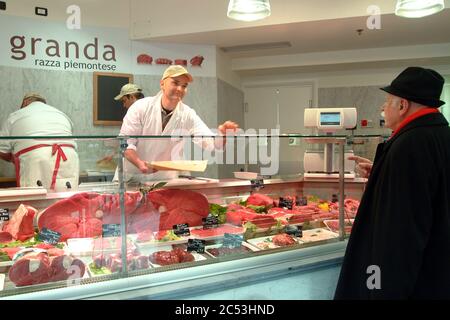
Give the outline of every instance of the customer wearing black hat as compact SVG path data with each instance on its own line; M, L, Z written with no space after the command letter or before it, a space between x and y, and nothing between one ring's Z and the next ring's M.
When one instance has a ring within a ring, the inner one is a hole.
M381 89L388 93L383 108L386 124L393 132L389 139L378 146L368 180L347 247L334 299L450 299L450 131L449 124L437 108L444 104L440 97L444 82L443 77L434 70L417 67L408 67L388 86Z

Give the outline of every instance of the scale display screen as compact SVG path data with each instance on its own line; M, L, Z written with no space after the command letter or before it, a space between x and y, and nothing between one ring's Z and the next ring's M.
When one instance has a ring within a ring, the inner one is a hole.
M321 112L320 115L320 125L323 126L331 125L335 125L339 126L341 123L341 113L339 112Z

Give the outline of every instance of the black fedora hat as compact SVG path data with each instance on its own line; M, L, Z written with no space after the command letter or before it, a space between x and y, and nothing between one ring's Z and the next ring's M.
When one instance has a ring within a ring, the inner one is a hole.
M433 70L420 67L408 67L395 78L390 85L379 89L381 89L388 93L426 106L438 108L446 103L440 100L440 96L445 82L443 77L437 72Z

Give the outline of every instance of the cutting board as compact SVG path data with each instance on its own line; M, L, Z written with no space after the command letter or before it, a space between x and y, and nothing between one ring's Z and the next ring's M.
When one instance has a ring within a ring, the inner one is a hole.
M194 161L196 160L175 160L173 161L153 161L147 164L148 167L158 170L184 171L203 172L206 170L208 160Z

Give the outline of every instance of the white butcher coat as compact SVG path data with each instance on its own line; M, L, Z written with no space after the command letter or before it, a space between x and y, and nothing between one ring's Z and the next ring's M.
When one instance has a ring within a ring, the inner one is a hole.
M181 102L177 106L174 110L172 115L163 132L162 127L161 104L162 91L160 91L156 96L143 98L138 100L129 108L125 117L120 131L120 135L131 136L174 136L170 138L138 138L140 139L131 138L126 141L128 145L127 149L135 149L140 159L148 162L153 161L184 160L183 147L186 142L181 138L174 137L180 135L184 136L188 135L197 136L202 135L210 136L215 135L200 118L193 109ZM166 180L178 177L178 172L174 171L159 171L153 174L142 174L132 163L125 159L124 162L124 180L127 181L132 177L140 182L151 180ZM202 146L202 147L210 150L214 148L214 142L213 138L194 138L193 142ZM114 180L118 179L117 172Z
M55 190L66 190L66 182L70 183L73 189L78 188L79 172L79 159L76 150L76 143L72 140L40 140L22 139L20 140L0 140L0 152L9 153L16 154L22 150L38 145L47 144L52 146L44 146L27 152L20 155L16 158L16 178L21 187L37 186L37 181L40 180L45 188L50 189L56 161L59 153L67 158L66 162L60 157L60 165L56 179ZM73 123L64 113L57 109L41 102L36 101L21 109L10 114L2 128L0 136L72 136ZM54 148L56 152L52 155L53 144L59 144L70 145L74 147L62 146L60 148Z

